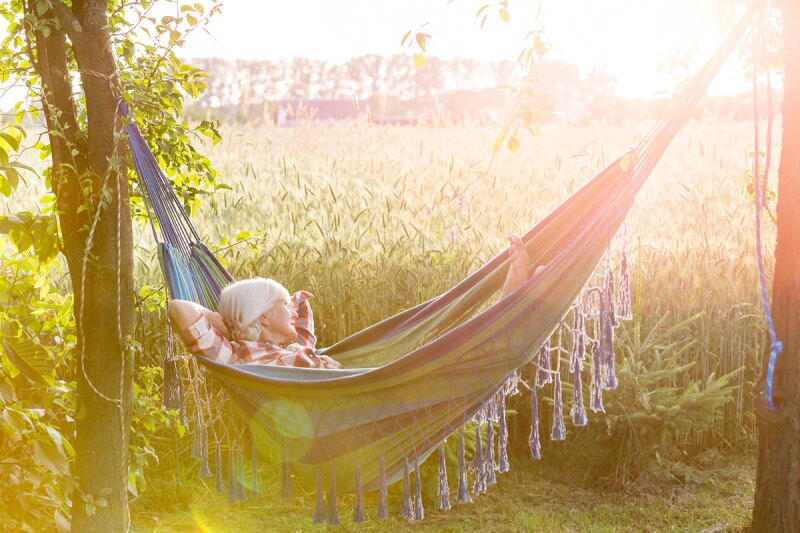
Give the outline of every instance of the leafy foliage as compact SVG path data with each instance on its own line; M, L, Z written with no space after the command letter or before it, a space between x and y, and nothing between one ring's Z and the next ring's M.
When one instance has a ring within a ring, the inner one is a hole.
M75 412L75 384L72 365L62 363L70 358L75 342L72 297L64 295L50 278L62 269L53 259L43 261L28 248L0 265L0 301L5 302L0 312L0 335L3 347L3 356L0 362L0 451L0 475L5 481L4 490L0 494L0 522L12 530L39 531L43 524L65 524L69 515L71 484L69 468L74 456L72 441ZM8 241L0 237L0 252L4 252Z
M163 378L163 369L159 367L147 366L141 366L137 374L134 386L134 403L131 420L132 431L130 449L131 454L128 481L128 489L135 497L147 488L147 480L145 474L147 467L159 464L159 456L152 440L155 435L172 435L181 438L186 432L186 427L181 422L177 412L165 408L162 403L161 393Z
M0 524L12 531L42 531L55 523L60 530L68 530L72 491L76 484L69 471L75 455L73 447L76 413L76 341L73 299L57 281L63 273L62 263L52 258L43 260L29 247L0 263L0 345L0 476L4 481L4 490L0 492ZM170 433L178 437L186 433L176 413L162 407L160 392L161 368L144 367L137 371L131 420L133 429L130 448L129 490L135 496L146 488L145 467L159 463L151 440L151 435ZM89 513L108 504L104 494L81 494L82 501ZM5 257L10 249L8 237L0 237L0 257Z
M120 62L127 67L120 70L125 99L130 105L129 119L138 125L153 151L160 166L168 175L176 192L184 201L186 209L190 212L201 205L200 197L225 186L217 181L218 175L207 158L198 152L191 144L192 139L210 138L215 144L221 139L215 122L203 121L191 128L183 119L183 103L186 98L197 98L207 88L204 71L181 61L175 53L189 34L205 25L219 9L219 4L213 1L208 12L201 3L180 5L178 16L164 16L160 18L150 15L152 2L143 2L115 12L111 21L112 27L120 33L115 45ZM132 198L135 216L144 222L146 215L142 201L142 189L136 189ZM131 179L135 182L135 174L131 170Z
M584 458L599 477L605 477L615 486L623 486L655 464L666 464L667 460L681 457L691 443L691 438L712 427L722 417L722 408L733 399L733 392L738 388L732 381L742 368L718 377L713 371L702 379L692 379L689 372L696 362L687 360L686 356L695 348L696 340L692 339L690 325L702 316L697 315L671 325L669 314L665 314L646 329L640 319L636 319L632 327L618 329L617 351L622 353L622 359L617 366L618 388L604 393L605 416L588 417L592 428L582 444L592 449L614 450L610 460L600 460L595 453Z
M72 297L62 280L66 274L59 256L63 243L54 193L43 196L32 212L6 213L0 217L0 250L2 257L0 284L0 337L3 354L0 369L0 457L0 473L7 484L0 497L0 523L13 530L39 531L55 525L67 530L72 503L80 504L89 516L108 504L109 488L92 495L78 491L81 502L70 501L78 484L71 474L76 417L76 378L81 370L76 362L76 333ZM200 198L222 186L209 161L191 146L192 139L209 138L216 143L221 139L214 123L204 122L190 128L182 118L183 99L198 96L205 88L203 71L183 63L175 53L189 33L203 27L219 9L218 1L177 5L171 15L157 17L154 1L132 2L112 1L107 5L113 47L117 55L122 97L132 108L128 118L140 126L189 211L200 205ZM13 124L0 124L0 194L12 198L31 175L52 187L51 140L67 139L63 131L54 131L42 112L44 91L39 74L46 59L41 39L67 31L65 18L57 16L59 9L71 9L60 2L7 0L0 3L0 13L9 25L0 50L0 83L11 83L27 88L26 97L13 105ZM135 494L145 486L143 468L156 458L146 434L164 426L175 433L177 425L175 413L166 412L155 393L156 371L146 369L137 374L132 419L138 429L131 441L130 491ZM73 97L80 139L86 136L87 116L85 96L80 81L94 73L78 70L71 39L66 39L67 82L78 89ZM143 219L144 208L134 172L130 172L134 216ZM77 212L90 208L91 180L82 178L84 200ZM40 175L24 162L35 156L46 166ZM34 141L25 141L33 129L47 132ZM82 146L68 145L73 157L80 157ZM120 161L109 160L111 168L119 167Z
M114 48L118 56L123 97L131 106L130 119L138 125L153 149L159 163L173 182L175 190L184 200L187 209L191 210L200 205L200 197L225 185L217 182L217 174L208 160L191 145L192 139L209 138L216 142L221 139L215 122L204 121L191 128L182 118L183 99L198 97L206 88L204 72L181 61L176 53L188 35L207 24L210 18L219 11L219 2L212 0L208 9L199 3L181 5L175 16L153 16L155 1L136 3L111 2L109 23L114 36ZM16 124L6 126L0 133L0 193L9 197L20 181L22 171L34 172L30 167L21 163L19 155L20 140L27 135L25 125L30 121L45 127L39 103L42 95L41 81L32 66L36 58L31 56L29 41L34 30L48 34L62 25L47 1L37 2L33 13L23 13L24 4L15 0L0 3L0 13L8 23L8 33L0 48L0 83L12 80L24 85L28 91L27 98L14 104L14 117ZM137 187L132 198L134 214L143 222L145 216L141 193ZM49 158L51 146L39 140L30 147L43 159ZM78 93L78 114L81 126L85 127L85 105L82 94ZM51 171L48 167L43 174L49 180ZM135 187L135 175L131 169L130 178Z

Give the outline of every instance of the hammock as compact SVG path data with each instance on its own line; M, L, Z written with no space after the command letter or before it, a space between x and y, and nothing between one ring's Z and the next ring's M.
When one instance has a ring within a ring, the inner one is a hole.
M197 359L223 386L247 423L261 452L281 459L283 481L290 473L302 481L328 487L333 505L327 517L334 522L336 490L361 494L361 490L380 489L384 517L386 485L404 478L403 516L410 516L409 472L416 471L419 495L419 464L468 421L500 423L498 455L505 455L504 397L516 389L519 368L530 362L573 305L629 212L635 196L746 28L752 7L709 61L673 101L670 108L641 141L597 175L521 237L534 265L547 265L514 292L475 316L475 312L497 295L510 265L505 250L448 291L319 351L343 363L345 370L324 370L220 364L201 357ZM191 300L214 310L220 289L233 279L198 237L179 201L135 124L127 124L133 162L144 189L170 297ZM613 280L607 281L599 308L600 334L592 350L591 400L593 409L602 411L602 389L615 388L613 337ZM485 453L479 432L473 464L476 470L475 492L481 492L494 478L495 465L493 423L486 424ZM573 354L571 362L578 411L583 410L580 370L585 352ZM461 434L458 501L467 500L463 434ZM449 507L444 454L440 460L440 507ZM548 376L555 382L557 418L561 409L560 375L552 371ZM318 499L317 520L325 516L323 501ZM576 310L576 325L584 319L581 309Z

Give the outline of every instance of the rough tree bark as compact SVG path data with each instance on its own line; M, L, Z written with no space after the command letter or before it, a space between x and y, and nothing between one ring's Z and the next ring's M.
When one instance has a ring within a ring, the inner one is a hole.
M133 329L134 294L132 233L127 179L125 138L116 111L120 93L118 71L108 27L107 3L99 0L73 0L70 7L58 0L50 3L61 26L45 35L41 32L30 32L28 36L31 61L42 80L44 108L52 151L51 187L57 198L56 204L65 254L75 297L74 306L79 336L80 357L77 372L78 406L75 473L79 485L73 496L72 530L83 533L125 531L128 526L127 475L132 376L126 346ZM78 118L69 71L70 49L78 67L86 109L85 122ZM105 496L107 506L87 507L86 502L96 501ZM26 2L26 12L33 13L34 6Z
M776 413L770 413L764 404L764 394L760 394L758 403L759 425L758 463L752 529L759 532L800 531L800 397L800 279L800 0L786 0L780 4L782 12L782 46L785 68L782 114L783 120L782 149L779 172L777 215L777 238L772 306L777 336L784 344L783 352L778 359L775 371L774 398L780 410Z

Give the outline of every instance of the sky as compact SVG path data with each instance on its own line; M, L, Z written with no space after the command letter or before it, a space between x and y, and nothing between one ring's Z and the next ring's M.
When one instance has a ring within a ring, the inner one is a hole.
M531 29L543 29L545 40L552 46L545 59L566 61L577 65L583 75L598 68L616 78L615 92L621 96L651 98L676 91L681 77L694 71L711 55L729 28L721 28L717 11L720 0L508 0L509 22L503 22L497 13L501 3L496 0L310 0L273 1L223 0L221 13L215 16L203 32L193 32L181 52L184 57L212 57L275 60L301 56L340 63L354 56L374 53L384 55L418 51L399 46L407 30L422 31L432 36L428 41L428 54L444 58L463 57L485 60L515 60L525 41L525 36ZM710 94L732 94L748 90L740 64L733 56L710 89ZM482 31L475 13L488 2L490 14ZM671 71L663 65L674 58L689 60L683 70Z

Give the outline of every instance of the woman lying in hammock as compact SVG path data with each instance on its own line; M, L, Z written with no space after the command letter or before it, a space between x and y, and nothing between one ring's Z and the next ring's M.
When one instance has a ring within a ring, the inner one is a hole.
M303 290L292 295L279 283L270 279L254 278L233 283L222 290L220 297L219 312L213 312L193 302L172 299L169 306L169 317L172 325L189 351L221 363L252 364L314 368L341 368L341 364L328 356L316 354L313 314L309 302L313 295ZM529 274L530 260L518 236L512 234L510 251L511 265L503 287L502 296L506 296L525 281Z

